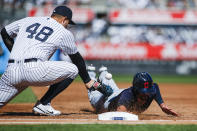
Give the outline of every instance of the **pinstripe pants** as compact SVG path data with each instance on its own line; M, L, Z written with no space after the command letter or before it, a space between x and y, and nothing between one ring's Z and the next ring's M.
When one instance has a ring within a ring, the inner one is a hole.
M23 63L19 61L18 63L9 63L7 68L0 80L0 107L4 106L7 103L17 95L29 86L46 86L51 85L67 78L75 79L78 73L78 68L73 64L69 62L63 61L47 61L41 62L43 61Z

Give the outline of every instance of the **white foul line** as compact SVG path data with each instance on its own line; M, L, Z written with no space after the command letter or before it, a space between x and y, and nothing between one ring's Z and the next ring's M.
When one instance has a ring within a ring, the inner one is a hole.
M3 124L7 125L20 124L169 124L184 124L184 122L189 123L189 124L192 123L197 124L197 120L141 120L135 121L119 120L115 120L107 121L103 120L103 121L95 119L24 119L20 118L18 119L0 119L0 125L5 125Z

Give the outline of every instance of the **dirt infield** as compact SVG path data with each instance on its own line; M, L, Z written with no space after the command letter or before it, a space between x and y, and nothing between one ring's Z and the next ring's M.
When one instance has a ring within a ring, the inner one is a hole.
M52 104L54 108L61 111L63 115L54 117L46 116L39 116L32 113L32 108L35 103L17 104L8 104L0 110L0 122L6 122L6 120L11 123L18 120L25 120L30 122L33 121L37 122L45 120L45 122L50 121L58 120L65 121L77 120L77 122L90 122L96 123L94 122L100 123L96 120L97 116L94 112L88 100L87 91L83 83L79 82L74 82L71 86L53 100ZM160 109L156 102L153 102L147 111L139 115L139 119L145 122L149 123L148 120L150 120L154 123L159 123L159 121L153 121L156 120L160 120L166 123L173 123L177 124L176 121L179 123L186 123L190 124L192 123L197 124L197 94L196 96L197 88L197 84L165 84L161 83L160 86L160 90L165 103L170 107L180 114L180 117L175 117L169 116L163 113ZM32 87L34 93L37 95L38 99L45 93L48 87ZM118 83L119 88L125 88L130 86L130 83Z

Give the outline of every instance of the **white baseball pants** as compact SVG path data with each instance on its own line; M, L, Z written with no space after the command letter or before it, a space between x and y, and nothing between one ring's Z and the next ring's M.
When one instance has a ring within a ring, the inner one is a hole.
M45 61L43 62L41 61L24 63L23 61L18 61L14 63L9 63L7 68L5 72L0 79L0 107L4 106L7 103L18 94L29 86L44 86L51 85L67 78L69 78L73 79L77 76L78 72L78 68L73 64L69 62L61 61Z
M108 79L107 80L106 75L108 72L106 71L102 71L104 72L100 72L102 73L100 74L98 79L104 84L110 86L113 90L113 94L107 98L103 94L96 90L94 91L88 91L88 97L90 102L92 106L96 111L97 112L102 112L106 110L107 110L109 104L109 100L114 97L121 93L122 89L119 89L113 79ZM97 79L95 78L90 78L93 79Z

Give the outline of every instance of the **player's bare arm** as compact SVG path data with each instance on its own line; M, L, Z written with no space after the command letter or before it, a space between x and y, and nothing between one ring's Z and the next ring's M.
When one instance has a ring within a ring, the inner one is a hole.
M89 89L91 88L95 81L93 80L88 81L90 82L85 83L86 88Z
M171 109L167 107L167 104L166 106L163 102L161 105L160 103L160 107L164 113L169 114L167 115L179 116L176 112Z
M128 112L127 108L123 105L121 105L117 107L117 111L120 112Z

